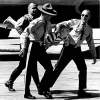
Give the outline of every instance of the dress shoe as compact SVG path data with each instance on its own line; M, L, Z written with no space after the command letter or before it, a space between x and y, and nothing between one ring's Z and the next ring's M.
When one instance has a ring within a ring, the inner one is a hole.
M91 97L93 95L91 93L87 93L87 92L83 90L79 90L78 93L78 97L80 98L84 98Z
M15 89L13 87L13 83L12 83L9 81L8 80L5 84L6 87L8 87L8 90L11 91L15 91Z
M49 90L48 88L47 92L51 94L50 88Z
M42 92L38 92L38 94L43 95L47 98L45 99L52 99L53 98L51 94L52 93L46 92L48 91L44 91Z
M39 95L43 95L48 99L52 99L54 97L52 97L50 89L47 89L45 90L41 88L40 87L38 84L38 93Z
M52 99L53 98L51 94L52 93L46 92L43 94L46 98L47 99Z
M25 94L24 97L24 98L31 99L36 99L36 97L31 95L30 92L29 94Z
M43 93L43 91L40 91L38 88L38 94L42 95ZM46 92L51 94L51 92L49 88Z

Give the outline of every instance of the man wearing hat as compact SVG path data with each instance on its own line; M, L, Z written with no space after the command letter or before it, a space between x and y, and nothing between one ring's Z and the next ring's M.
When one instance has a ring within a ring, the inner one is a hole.
M30 44L32 44L30 52L29 59L27 65L26 77L25 92L24 96L25 98L29 98L31 99L35 97L31 95L29 87L30 85L31 80L31 76L32 76L34 80L38 77L38 74L36 70L37 70L37 62L38 60L43 67L44 67L45 71L43 78L42 78L40 83L39 85L39 89L38 93L41 95L43 95L47 98L49 99L53 97L52 96L49 91L48 93L48 87L47 89L50 80L49 80L52 74L53 70L52 63L51 65L51 60L49 58L47 52L46 54L45 43L46 35L51 33L52 32L52 28L51 23L50 21L51 17L56 16L56 11L53 9L51 4L50 3L46 3L46 4L38 6L38 8L41 12L41 13L40 17L39 17L32 21L29 25L25 30L26 31L27 31L25 35L23 36L25 36L22 48L22 50L23 52L25 48L25 44L28 37L30 36Z

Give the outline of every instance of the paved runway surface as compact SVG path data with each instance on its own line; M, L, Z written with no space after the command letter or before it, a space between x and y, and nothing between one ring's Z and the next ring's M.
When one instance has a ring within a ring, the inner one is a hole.
M53 100L82 100L83 98L77 98L78 82L78 72L76 66L73 61L71 61L61 74L60 76L54 85L51 89L52 90L52 94L54 98ZM8 79L10 75L14 68L18 65L19 61L0 61L0 93L0 100L27 100L23 98L24 93L25 79L25 69L15 82L14 87L16 90L16 92L9 92L7 88L6 88L4 84ZM92 93L93 96L91 97L85 98L83 99L86 100L100 100L100 60L97 60L97 63L95 65L91 64L92 62L92 60L86 60L87 65L88 67L88 71L87 88L87 92ZM32 95L36 96L37 100L44 100L45 98L44 96L38 95L36 87L32 79L31 87L30 85ZM42 75L43 77L44 70L40 64L38 62L38 67L40 79L41 79ZM53 60L52 62L53 66L55 65L56 61L57 60Z

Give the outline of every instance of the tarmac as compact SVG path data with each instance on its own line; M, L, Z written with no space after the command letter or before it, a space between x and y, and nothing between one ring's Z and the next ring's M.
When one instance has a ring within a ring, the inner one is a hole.
M72 61L68 64L62 72L60 76L57 80L53 87L51 89L52 94L53 98L53 100L89 100L100 100L100 59L97 59L97 63L96 64L92 64L92 59L85 59L87 66L87 87L86 91L89 93L91 93L91 97L82 98L78 98L77 94L78 88L78 71L76 66L74 62ZM20 76L17 78L14 84L14 88L17 90L14 92L10 92L7 87L5 87L4 83L8 80L11 73L18 65L19 64L19 60L18 56L20 48L19 45L19 38L10 38L8 39L0 39L0 75L0 100L29 100L24 98L25 79L25 75L26 69L24 69ZM36 86L32 78L30 89L31 87L31 94L35 96L37 100L48 100L43 96L38 94ZM60 51L62 47L62 45L58 45L60 46L55 46L55 50L54 47L54 46L48 49L47 52L50 53L50 52L58 54ZM40 81L43 75L45 70L43 68L39 62L37 62L39 75ZM54 68L55 63L56 65L57 59L53 59L55 60L51 60L51 61ZM88 47L84 48L87 49L87 48Z
M77 97L78 85L78 71L76 67L76 66L72 60L68 65L63 71L58 79L54 85L51 89L52 94L53 98L53 100L83 100L81 99L88 100L100 100L100 60L97 60L97 63L95 65L91 64L92 62L92 60L88 60L87 58L86 62L88 71L87 76L87 92L92 94L92 96L90 97L83 98L79 98ZM17 90L14 92L9 92L8 88L5 87L4 83L8 80L11 73L14 69L14 68L18 66L19 61L0 61L0 69L1 67L0 74L0 100L27 100L24 97L25 79L25 70L23 70L23 71L19 77L16 80L14 84L14 88ZM38 95L36 85L35 85L33 80L32 80L30 88L31 88L31 94L35 96L37 99L38 100L47 100L44 96L40 95ZM40 79L41 81L42 75L43 77L44 70L42 66L38 62L38 70ZM58 60L52 60L52 61L53 67L57 61Z

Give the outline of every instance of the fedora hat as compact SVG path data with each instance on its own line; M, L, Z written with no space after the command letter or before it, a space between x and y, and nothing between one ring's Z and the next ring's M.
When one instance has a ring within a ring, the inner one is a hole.
M38 8L40 11L44 13L52 16L56 16L57 14L56 9L55 11L50 3L46 3L43 5L39 5Z

